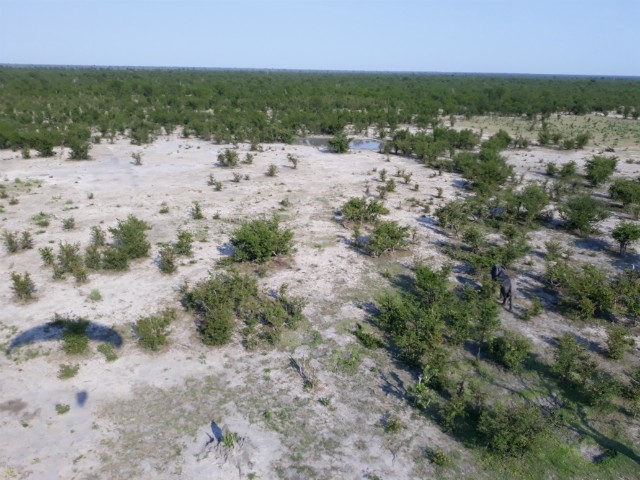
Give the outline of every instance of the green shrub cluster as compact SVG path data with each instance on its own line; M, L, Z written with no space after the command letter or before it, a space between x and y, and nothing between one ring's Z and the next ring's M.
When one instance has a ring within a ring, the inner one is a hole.
M540 409L537 405L523 404L505 406L500 403L492 407L483 410L478 423L478 431L483 435L487 448L494 453L505 456L519 456L532 449L535 443L544 433L547 428L547 422Z
M22 275L16 272L11 272L12 287L15 297L21 300L28 300L32 299L34 294L36 290L35 285L28 272L24 272Z
M305 304L300 298L288 296L285 284L274 297L269 297L259 292L255 277L232 271L214 275L190 288L186 284L182 290L182 304L198 316L199 324L198 328L203 342L208 345L223 345L229 341L234 331L237 319L245 323L241 331L248 349L263 343L276 344L285 328L295 329L303 318L302 310Z
M492 357L506 368L513 371L518 372L522 370L524 362L528 359L531 351L531 343L521 335L508 329L503 336L496 337L492 339L489 345L489 350Z
M548 284L560 294L560 306L574 316L584 319L589 319L595 316L607 317L608 315L615 314L627 315L632 318L640 312L640 272L628 269L611 279L594 265L586 264L570 265L565 262L559 262L547 265L546 277Z
M365 197L351 197L341 208L342 217L346 220L359 223L359 224L375 222L380 215L385 215L389 213L389 211L378 199L368 199Z
M243 222L240 227L233 232L230 241L234 248L233 259L239 262L247 261L252 262L262 263L274 256L287 254L291 249L291 244L293 237L293 232L288 229L281 229L279 219L275 216L268 219L262 219L247 221Z
M29 231L17 232L4 231L3 234L3 242L8 253L14 253L18 252L22 250L30 249L34 247L33 239Z
M144 348L154 351L158 350L167 343L169 333L168 329L170 325L176 318L176 313L174 309L168 308L149 316L139 318L136 322L136 334L138 338L138 344Z
M217 159L219 164L224 167L234 167L238 166L240 160L237 151L233 150L227 148L222 152L218 155Z

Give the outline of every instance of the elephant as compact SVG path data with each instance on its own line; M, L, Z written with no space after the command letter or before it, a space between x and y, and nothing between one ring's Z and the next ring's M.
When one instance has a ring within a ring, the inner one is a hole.
M512 279L508 276L506 268L502 264L493 265L491 270L491 274L492 280L500 282L500 297L502 300L503 307L508 299L509 301L509 310L512 311L513 290Z

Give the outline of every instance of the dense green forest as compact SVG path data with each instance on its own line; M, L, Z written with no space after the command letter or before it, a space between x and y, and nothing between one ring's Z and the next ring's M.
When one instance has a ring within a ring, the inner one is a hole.
M640 78L536 76L501 76L446 74L339 73L266 71L208 71L202 70L39 68L1 67L0 72L0 148L35 148L45 153L57 144L79 149L98 132L102 138L113 138L119 134L128 135L135 144L147 143L157 135L183 125L185 135L223 143L242 141L271 142L292 142L295 135L339 133L349 124L357 133L370 126L394 131L399 124L431 125L437 116L453 114L472 116L492 113L506 115L545 115L554 112L586 113L615 111L637 118L640 107Z

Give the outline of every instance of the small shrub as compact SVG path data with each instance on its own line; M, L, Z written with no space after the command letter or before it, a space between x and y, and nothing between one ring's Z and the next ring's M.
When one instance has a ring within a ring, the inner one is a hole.
M238 173L239 172L234 172L233 175L233 180L231 180L235 183L239 183L242 179L243 178L242 174Z
M19 247L21 250L32 249L34 245L33 239L30 232L26 231L23 231L20 238L20 243Z
M61 364L58 371L57 378L62 379L66 379L73 378L78 373L79 369L79 365L73 365Z
M428 451L427 455L430 462L440 467L445 467L451 464L452 462L451 456L442 450L440 449L434 449L429 451Z
M80 244L78 243L72 244L66 242L62 243L59 243L54 270L61 278L67 273L72 273L83 266L83 259L79 252Z
M354 331L354 334L362 344L365 348L372 349L384 347L384 343L378 338L374 335L365 331L361 328L359 328Z
M91 244L97 247L103 247L106 243L106 235L104 231L101 227L97 226L93 226L91 229Z
M128 258L127 253L124 249L113 247L108 247L102 252L101 261L101 267L106 270L124 271L128 269Z
M252 164L254 160L255 156L255 155L250 153L246 153L244 158L242 161L242 163L247 164Z
M270 177L274 177L277 176L278 171L278 167L274 164L270 164L268 167L267 173L266 175Z
M116 353L114 352L113 347L111 343L102 343L97 347L97 351L103 354L104 355L107 362L111 362L116 360L118 358Z
M384 423L384 429L386 433L398 433L402 431L405 427L402 421L396 416L389 416Z
M227 448L233 448L234 445L240 440L240 436L236 433L228 430L223 433L222 438L222 444Z
M168 214L170 210L169 209L168 204L167 206L166 202L162 202L159 212L161 214Z
M18 237L18 232L14 232L4 231L3 234L3 241L8 253L14 253L20 251L20 243Z
M227 148L222 152L218 155L217 159L219 164L224 167L236 167L239 162L239 155L235 150L231 150Z
M179 230L177 236L177 240L174 246L175 254L179 255L189 256L192 255L193 233L183 230Z
M169 245L165 245L160 248L159 254L159 264L160 270L164 273L171 273L175 272L177 268L175 263L175 259L176 253L173 247Z
M378 221L375 226L371 234L370 239L363 247L369 255L377 257L387 252L393 251L402 248L407 245L410 227L406 226L400 226L396 221Z
M39 251L41 258L43 262L46 266L49 266L53 264L55 259L53 251L54 250L50 247L44 247L39 249Z
M63 351L68 354L73 355L77 355L84 354L88 349L88 343L89 339L87 333L87 329L89 325L88 321L80 317L70 318L65 318L55 313L54 321L49 324L53 327L61 328L62 332L61 336L63 343Z
M117 226L109 228L109 231L114 237L115 248L123 252L127 259L134 259L147 256L151 246L146 237L145 231L151 228L148 224L132 215L129 215L125 221L119 220Z
M100 291L97 289L92 289L88 296L88 299L92 301L98 301L102 299L102 297Z
M204 219L204 217L200 203L197 201L193 201L192 207L191 210L191 215L193 219L198 220Z
M75 218L73 217L68 217L68 218L62 220L62 226L64 230L71 230L75 229Z
M70 410L70 406L67 404L56 404L55 409L57 413L57 414L62 415L68 413Z
M91 244L86 247L85 251L84 262L86 268L93 270L99 270L102 266L102 257L101 252L99 247L94 244Z
M490 342L489 349L493 358L509 370L518 372L522 370L523 364L530 355L531 347L531 343L524 337L514 332L506 331L503 336L495 338Z
M142 164L142 153L140 152L135 152L131 154L132 159L134 160L134 165L139 166L143 165Z
M138 319L136 323L136 331L138 338L138 344L142 347L156 352L161 347L167 343L169 332L168 328L176 317L176 312L172 309L166 309L156 314Z
M50 215L43 212L41 212L36 215L33 216L32 219L36 224L37 225L43 228L47 227L50 223L49 218L50 220Z
M16 272L12 272L11 275L12 285L12 289L16 297L21 300L28 300L32 298L35 291L35 284L31 279L30 275L27 271L21 275Z
M368 200L364 197L359 198L353 197L348 200L341 208L342 215L345 220L353 221L362 224L376 221L379 215L384 215L389 213L389 210L379 201L375 199Z
M607 347L607 353L610 358L616 360L621 360L634 343L630 336L630 334L628 330L622 326L617 324L613 324L608 328Z

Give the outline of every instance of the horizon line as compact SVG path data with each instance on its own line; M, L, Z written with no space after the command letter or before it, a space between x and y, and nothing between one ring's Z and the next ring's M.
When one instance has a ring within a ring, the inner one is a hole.
M417 75L429 75L508 76L551 77L615 78L634 79L640 79L640 75L591 74L551 73L494 72L469 72L405 70L371 70L321 69L250 67L204 67L182 66L151 66L79 64L56 64L0 63L0 68L30 68L53 69L57 68L66 69L144 70L175 70L208 71L263 72L292 73L329 73L341 74L348 73L354 74Z

